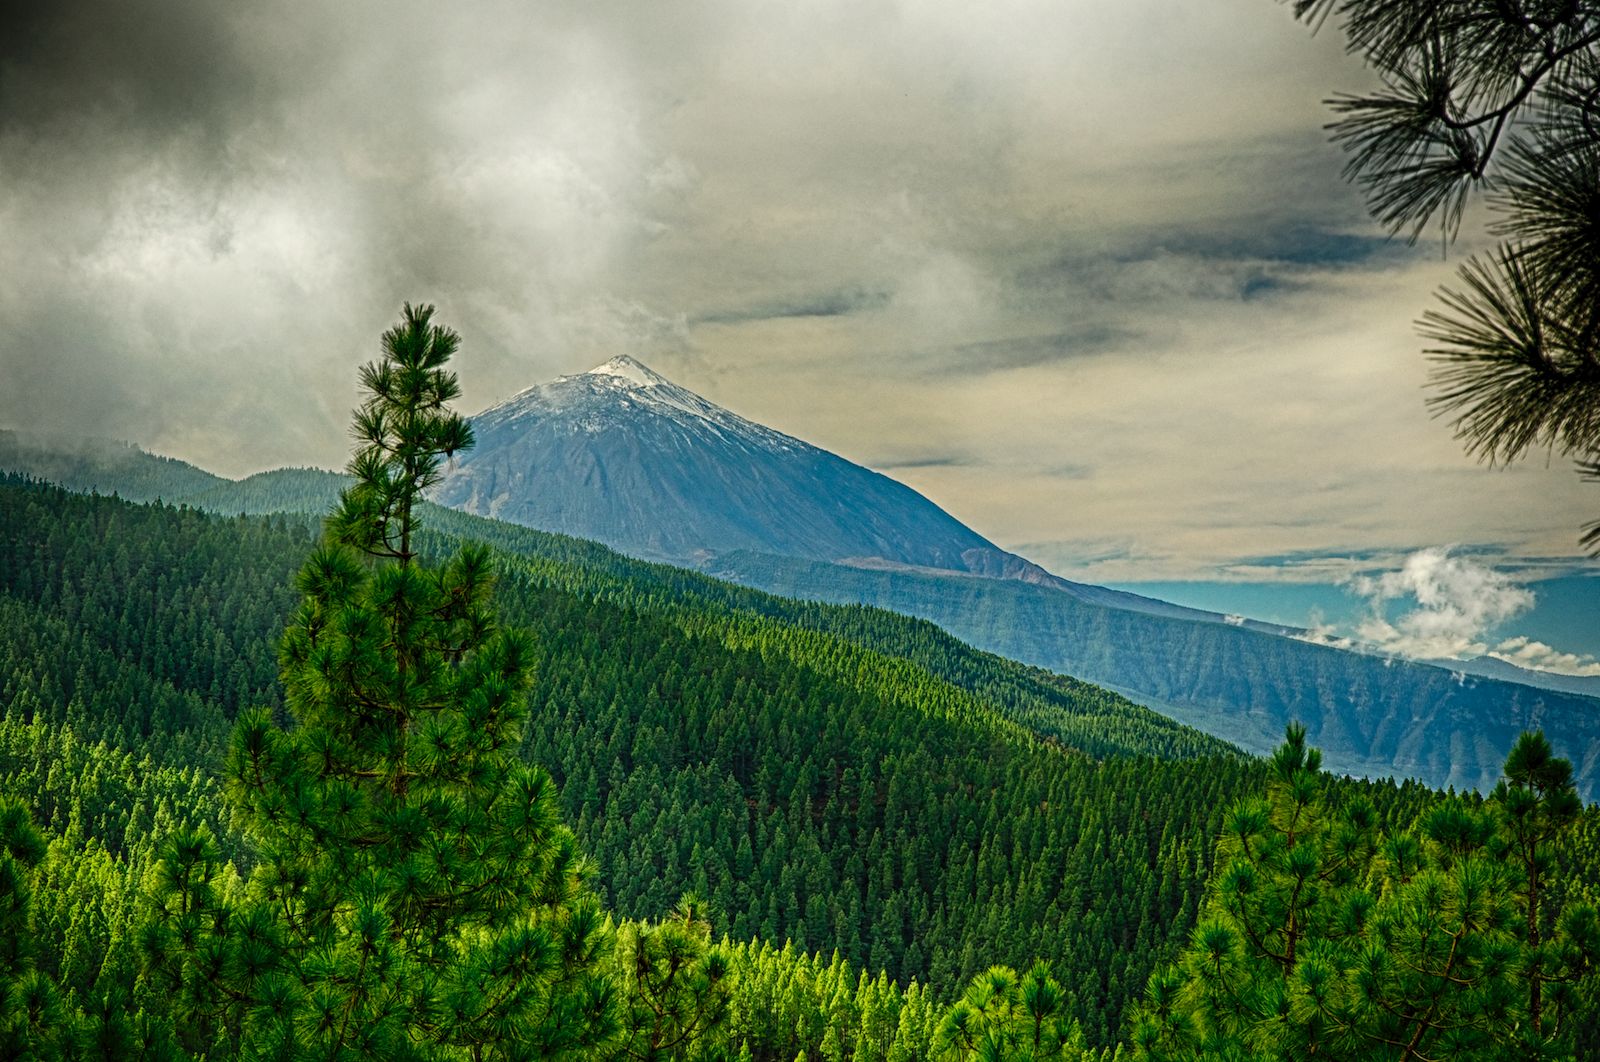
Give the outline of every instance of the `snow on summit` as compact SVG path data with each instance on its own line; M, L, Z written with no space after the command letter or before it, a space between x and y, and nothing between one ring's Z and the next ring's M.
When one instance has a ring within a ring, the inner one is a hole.
M670 382L629 355L618 355L583 375L616 377L641 387L670 386Z
M473 420L480 433L518 424L528 425L536 421L553 421L564 430L591 434L615 429L643 414L664 418L693 433L707 433L767 451L786 451L808 445L778 431L750 421L674 383L629 355L619 355L587 372L567 375L527 389L477 414Z
M566 375L528 389L471 418L478 445L461 456L437 486L433 500L470 512L603 542L636 556L700 564L716 553L739 551L831 561L852 557L969 573L1022 565L905 485L728 410L661 376L632 357L620 355L587 372Z

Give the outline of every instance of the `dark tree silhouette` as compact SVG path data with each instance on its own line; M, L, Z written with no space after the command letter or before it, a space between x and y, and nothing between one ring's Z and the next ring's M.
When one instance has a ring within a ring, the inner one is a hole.
M1392 230L1415 239L1433 222L1447 243L1456 236L1472 191L1487 191L1499 248L1462 264L1458 285L1441 290L1439 305L1418 322L1433 361L1431 409L1450 419L1468 452L1485 461L1512 461L1537 448L1576 458L1588 478L1600 477L1600 6L1580 0L1292 0L1296 15L1314 26L1337 20L1349 45L1379 76L1383 88L1366 95L1339 95L1330 100L1333 138L1350 153L1346 174L1365 189L1373 215ZM1584 545L1600 551L1600 521L1585 528Z

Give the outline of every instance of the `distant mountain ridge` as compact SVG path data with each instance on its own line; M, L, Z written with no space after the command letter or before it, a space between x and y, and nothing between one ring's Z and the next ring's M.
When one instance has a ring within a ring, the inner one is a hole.
M1166 617L1098 604L1036 584L866 570L750 553L721 555L705 568L711 575L785 596L873 606L930 620L965 642L1010 658L1100 684L1186 724L1262 754L1275 747L1288 720L1301 720L1331 770L1363 776L1412 777L1441 788L1486 789L1497 781L1506 754L1522 729L1542 728L1561 754L1571 759L1585 799L1600 800L1600 699L1470 674L1458 668L1351 651L1229 624Z
M24 433L0 428L0 469L55 483L81 493L117 494L129 501L173 500L218 488L230 481L183 461L153 454L126 442L53 433Z
M1187 724L1257 752L1275 746L1287 721L1301 719L1333 771L1418 778L1435 786L1482 788L1493 782L1517 731L1540 726L1574 766L1585 798L1600 799L1600 700L1582 695L1586 684L1504 667L1484 676L1474 662L1421 663L1310 644L1297 631L1066 580L995 546L907 486L731 413L623 357L592 370L525 391L473 418L479 442L448 474L435 497L462 510L604 543L630 555L697 568L722 579L799 599L873 605L931 621L978 648L1105 686ZM8 433L0 433L0 467L125 496L185 503L221 512L326 512L346 478L320 469L276 470L235 482L124 446L94 458L18 450Z
M98 438L25 433L0 429L0 471L48 481L80 493L114 494L133 502L161 501L225 514L291 512L322 514L330 508L349 479L341 473L314 468L284 468L260 472L238 480L230 480L183 461L155 454L128 443Z
M1537 686L1592 697L1600 697L1600 675L1571 675L1531 670L1493 656L1481 656L1461 661L1434 661L1439 667L1469 675Z

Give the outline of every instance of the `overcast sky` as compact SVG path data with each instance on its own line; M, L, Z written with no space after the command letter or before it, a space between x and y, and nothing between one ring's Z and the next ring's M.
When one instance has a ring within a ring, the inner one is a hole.
M234 475L287 464L342 465L356 370L405 300L431 301L466 340L457 364L469 409L623 351L733 410L901 478L992 539L1069 574L1105 579L1198 577L1332 551L1371 555L1459 543L1569 557L1598 497L1561 460L1490 471L1473 463L1424 408L1426 367L1412 323L1470 247L1387 243L1338 174L1342 157L1324 139L1322 98L1365 82L1332 30L1314 37L1273 0L999 1L421 4L307 0L52 0L8 13L0 60L0 427L91 430Z

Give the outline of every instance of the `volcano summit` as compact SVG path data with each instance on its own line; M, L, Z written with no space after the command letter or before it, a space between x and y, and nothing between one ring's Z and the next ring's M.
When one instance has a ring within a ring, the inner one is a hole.
M1035 566L1004 551L899 482L780 432L751 422L669 381L632 358L621 355L586 373L565 376L519 393L472 418L477 442L435 491L435 501L469 512L596 540L635 556L682 563L700 563L712 555L745 550L833 563L884 564L995 576L1018 576Z

